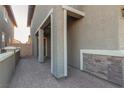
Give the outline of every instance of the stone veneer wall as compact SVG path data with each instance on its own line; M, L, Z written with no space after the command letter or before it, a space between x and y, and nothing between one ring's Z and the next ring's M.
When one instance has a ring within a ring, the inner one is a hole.
M123 84L123 65L124 59L123 57L107 56L102 55L90 54L83 54L83 70L99 77L112 82L114 83L122 86Z

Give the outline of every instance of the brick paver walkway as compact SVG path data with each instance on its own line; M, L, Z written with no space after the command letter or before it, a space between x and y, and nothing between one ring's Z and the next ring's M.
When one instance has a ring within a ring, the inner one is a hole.
M96 77L84 72L81 72L81 71L71 67L69 69L69 74L68 78L58 79L55 78L51 75L50 70L50 62L47 61L47 62L40 64L42 63L38 63L36 59L32 58L23 58L25 59L21 59L19 64L18 65L15 73L10 83L10 86L8 87L21 88L36 88L36 87L40 88L47 87L45 88L53 87L55 88L60 87L58 88L65 87L74 87L72 88L76 87L80 88L95 87L99 87L103 88L107 87L111 88L109 87L120 87L118 86L101 79L97 78Z

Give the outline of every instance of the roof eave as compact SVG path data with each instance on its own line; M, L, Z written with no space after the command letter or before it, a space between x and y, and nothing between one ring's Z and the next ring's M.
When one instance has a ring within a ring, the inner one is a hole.
M28 28L31 24L31 23L33 16L35 8L35 5L29 5L28 8L28 15L27 22L27 26Z
M17 24L14 16L13 11L10 5L4 5L5 8L7 12L10 19L15 27L17 27Z

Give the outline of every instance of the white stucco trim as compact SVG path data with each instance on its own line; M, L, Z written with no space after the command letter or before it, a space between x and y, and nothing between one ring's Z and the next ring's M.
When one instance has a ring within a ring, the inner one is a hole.
M83 50L80 50L80 70L83 70Z
M67 76L67 10L64 9L64 76Z
M39 52L37 53L39 53L38 57L38 61L42 63L44 62L44 35L43 34L44 30L42 29L40 29L39 32L38 43L39 41L38 46L39 46L38 49L39 47Z
M51 12L50 18L51 16L50 20L51 18L51 72L53 75L53 14Z
M49 12L42 22L38 28L35 33L35 35L44 24L46 21L50 16L53 12L53 8L51 8Z
M68 11L72 12L81 16L85 16L85 13L83 11L79 11L79 10L73 8L66 5L64 5L61 7Z

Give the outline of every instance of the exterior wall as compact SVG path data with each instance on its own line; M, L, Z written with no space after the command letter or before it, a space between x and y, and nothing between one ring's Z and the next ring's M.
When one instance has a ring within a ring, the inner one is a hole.
M32 52L35 57L37 57L37 53L38 55L37 50L37 46L38 48L37 43L37 39L35 35L34 34L37 29L40 25L41 23L48 13L53 6L36 6L35 9L32 21L31 26L31 31L32 45L32 50L33 48ZM46 9L46 7L47 7L47 8ZM43 11L45 12L42 12Z
M5 54L9 57L4 57L7 58L2 61L0 61L0 75L1 73L0 82L0 88L3 87L8 87L8 85L12 76L13 72L14 74L15 66L15 61L14 54L11 53L10 55ZM0 56L1 56L1 55L0 54Z
M6 32L5 39L6 45L10 45L8 44L12 43L12 41L14 38L14 26L10 19L6 10L5 11L5 17L7 20L7 27L6 25L7 28L5 32Z
M85 17L81 19L77 20L72 20L69 22L68 23L68 63L73 66L77 68L81 67L80 66L80 49L102 49L115 50L119 48L118 45L118 28L119 24L118 19L118 7L120 6L96 6L93 5L87 6L88 5L82 7L83 12L84 10L85 16Z
M63 10L61 7L62 6L36 6L34 14L32 21L31 28L32 39L34 40L34 32L35 32L44 19L47 15L51 8L54 8L53 15L53 27L52 31L53 29L52 35L53 33L53 48L52 46L53 52L53 67L54 65L53 70L54 76L58 77L59 78L64 76L64 69L63 71L64 67L64 48L63 43L64 45L63 38L64 38L63 31L63 18L64 20L63 15L64 15ZM33 48L34 50L33 49L33 53L34 55L38 54L36 52L37 48L36 50L37 45L36 47L37 44L35 44L35 41L32 41ZM57 20L58 19L60 20Z
M55 12L57 9L57 7L61 7L62 6L58 6L52 5L54 6L50 5L39 6L41 5L37 6L36 6L33 17L31 25L31 33L32 37L31 35L32 39L32 43L34 43L32 45L33 49L32 53L33 51L34 56L37 56L37 51L36 53L37 49L36 51L37 46L36 41L37 43L37 39L34 35L35 32L43 20L46 16L52 7L53 8ZM71 4L71 7L75 7L77 9L81 10L82 9L81 6L72 6ZM62 11L64 9L61 9L61 13ZM60 15L61 18L63 15ZM54 15L56 15L55 13L54 11ZM57 16L53 16L55 17Z
M0 25L0 47L1 49L3 45L2 44L2 37L3 27L2 29ZM2 6L0 6L0 23L2 21L2 17L3 17L4 10Z
M18 64L20 57L20 50L16 49L18 50L15 50L15 53L13 52L14 50L13 51L10 47L10 50L7 50L8 52L1 54L0 55L0 76L1 74L0 79L0 88L3 87L8 87L13 74L15 70L17 64Z
M83 7L83 5L68 5L68 6L78 10L82 11Z
M14 37L14 28L13 24L10 19L6 10L4 7L4 6L1 5L0 8L0 32L3 32L5 36L5 45L7 45L11 43L10 40L11 42ZM2 45L1 43L0 45Z
M68 37L68 63L73 66L79 68L80 66L80 49L105 49L114 50L119 49L119 37L118 39L119 22L118 18L119 14L118 12L119 6L95 6L89 5L91 6L85 5L87 6L70 6L72 7L79 10L84 12L85 13L85 17L81 19L76 20L74 19L69 20L68 25L67 31ZM53 33L52 31L53 37L53 48L52 46L53 52L53 58L54 64L53 62L54 68L53 72L57 73L54 75L57 77L62 77L63 73L64 64L64 40L63 42L64 36L64 32L63 34L64 28L64 20L63 16L64 14L63 10L61 6L36 6L32 21L31 26L32 45L33 51L34 56L37 56L37 42L36 44L37 39L36 39L34 34L38 27L39 27L43 20L47 15L51 8L53 8L54 9L53 14Z
M119 18L118 16L119 20L119 49L120 49L124 50L124 17L122 17L122 13L121 9L124 8L124 6L120 6L118 12L119 10Z
M11 45L15 47L20 47L21 48L20 55L22 57L31 57L32 55L32 45L30 44L21 44L15 43Z

